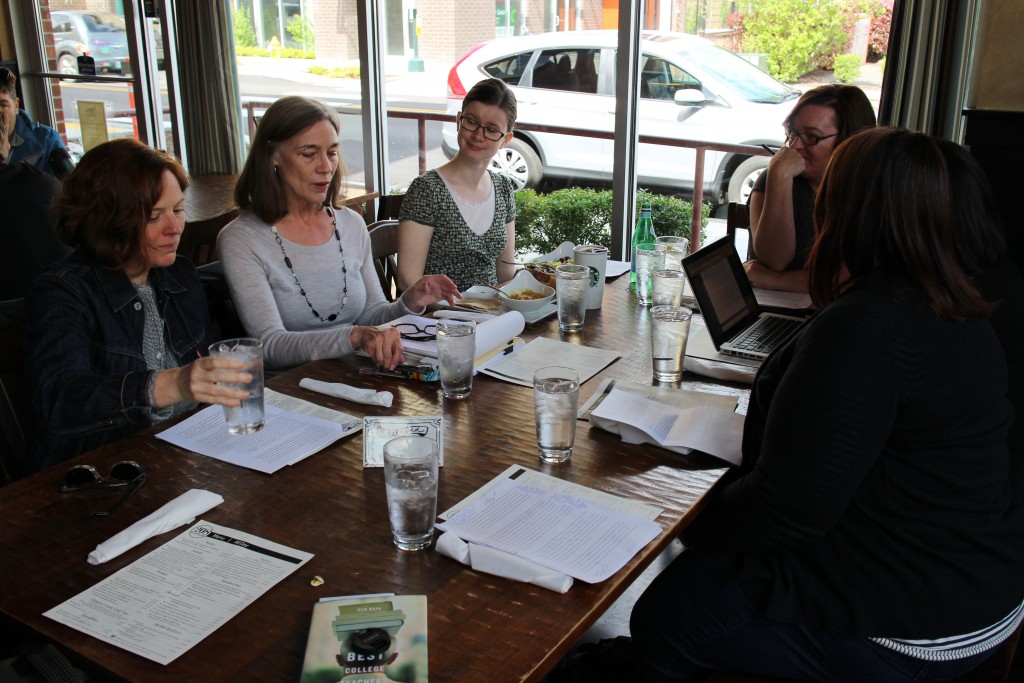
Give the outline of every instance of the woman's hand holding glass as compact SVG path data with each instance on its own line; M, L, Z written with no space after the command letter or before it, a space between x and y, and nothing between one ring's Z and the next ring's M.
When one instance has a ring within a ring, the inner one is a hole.
M462 297L453 281L445 275L428 275L421 278L408 289L402 296L404 302L410 310L419 310L431 304L444 300L450 305L454 304L456 299L461 299Z
M243 371L245 363L239 360L223 358L202 357L182 367L159 372L153 393L154 407L161 408L183 401L231 406L236 407L241 405L241 401L249 397L248 392L228 385L246 384L252 380L251 373Z

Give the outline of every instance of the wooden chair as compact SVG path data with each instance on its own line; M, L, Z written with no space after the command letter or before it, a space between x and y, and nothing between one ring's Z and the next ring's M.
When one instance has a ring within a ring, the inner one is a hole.
M378 208L376 220L380 221L399 218L404 198L404 194L390 194L381 196L378 200Z
M1014 667L1014 661L1022 628L1018 628L1008 639L998 646L993 654L975 670L953 679L948 683L1008 683L1011 672L1015 674L1014 681L1018 680L1019 671ZM721 672L711 676L707 683L795 683L787 679L781 679L727 672Z
M745 261L751 259L753 254L752 243L752 232L750 228L750 221L748 208L746 204L734 202L729 202L727 209L727 213L726 234L735 240L736 234L738 230L743 230L747 232L747 247L746 254L739 254Z
M240 211L236 207L214 216L198 221L187 222L178 247L178 253L186 257L197 267L219 260L219 254L217 250L217 237L222 229L239 215Z
M398 225L399 221L395 219L377 220L369 225L368 229L371 243L371 252L377 274L384 292L389 301L394 301L401 293L397 281Z

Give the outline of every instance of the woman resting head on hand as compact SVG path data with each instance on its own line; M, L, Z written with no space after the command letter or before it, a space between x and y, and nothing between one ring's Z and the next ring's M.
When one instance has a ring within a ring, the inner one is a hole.
M803 94L784 123L787 144L772 157L768 167L757 180L749 198L752 250L757 256L745 267L753 285L764 288L807 292L807 278L803 269L815 237L814 216L815 195L833 151L845 140L861 129L876 126L875 113L865 93L855 86L834 84L817 87ZM859 197L856 187L848 190Z
M211 330L205 295L193 265L175 253L184 227L184 193L189 181L179 161L134 139L118 139L91 149L66 179L56 210L58 236L77 251L51 266L35 280L26 298L27 328L27 376L34 413L44 428L32 469L41 468L191 409L198 402L238 406L247 393L226 385L250 381L240 361L206 357Z
M455 286L444 274L419 278L392 304L386 299L375 271L366 224L356 212L338 206L344 171L339 148L339 115L327 105L309 97L289 96L273 102L259 122L244 169L236 185L235 199L244 212L219 234L218 245L234 304L248 333L263 340L267 368L281 369L318 359L345 356L362 349L377 363L390 368L402 361L401 340L397 329L377 326L441 300L452 303L459 295Z

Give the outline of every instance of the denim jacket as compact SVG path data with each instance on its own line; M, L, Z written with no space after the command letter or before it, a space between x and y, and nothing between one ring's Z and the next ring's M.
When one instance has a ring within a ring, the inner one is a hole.
M38 435L33 461L25 464L31 472L118 439L154 422L154 410L148 405L147 386L153 371L147 369L143 352L144 308L135 288L124 272L99 266L79 251L52 265L34 281L25 299L26 321L26 374L31 406L42 433ZM195 268L180 255L171 267L151 269L148 280L155 293L171 349L182 366L205 354L210 341L210 322L205 296Z

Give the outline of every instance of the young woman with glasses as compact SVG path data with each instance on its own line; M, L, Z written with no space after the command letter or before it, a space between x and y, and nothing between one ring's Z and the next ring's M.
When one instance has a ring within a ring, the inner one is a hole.
M512 277L515 267L504 262L514 262L515 234L515 204L512 183L507 177L488 170L492 157L511 140L517 109L515 96L500 79L487 79L476 84L464 98L462 110L457 116L459 152L448 163L415 179L410 186L403 201L399 229L398 280L400 287L407 287L424 274L444 273L463 291L479 282L494 284Z
M375 271L368 232L360 215L337 204L344 176L339 146L340 119L336 111L322 102L308 97L290 96L274 101L261 119L235 190L235 200L243 212L218 235L218 246L233 301L247 332L263 341L266 367L277 370L318 359L343 357L361 349L375 362L391 370L403 360L399 330L377 326L408 313L420 313L426 305L443 300L453 303L458 294L453 283L442 274L417 279L396 301L388 303Z
M753 252L757 257L745 266L751 282L759 288L807 292L807 276L803 270L815 235L813 212L816 191L833 151L840 143L859 130L875 125L875 115L870 102L863 91L853 85L822 85L803 94L784 123L787 142L772 158L767 169L759 176L748 201Z

